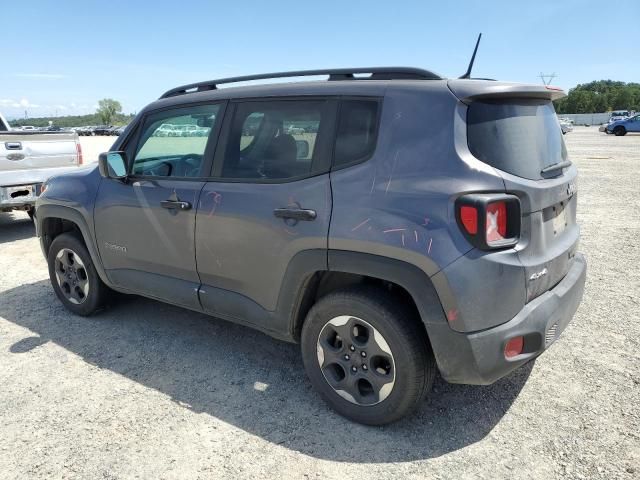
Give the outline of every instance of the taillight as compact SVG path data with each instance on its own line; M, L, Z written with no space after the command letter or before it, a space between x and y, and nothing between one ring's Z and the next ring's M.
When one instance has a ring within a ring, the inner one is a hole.
M486 240L488 244L499 241L504 240L507 234L507 214L506 203L502 201L499 201L488 204L486 214Z
M470 194L460 197L456 202L456 216L461 229L469 241L478 248L487 250L492 249L511 247L517 243L520 235L520 202L516 196L505 194Z
M76 143L77 161L78 165L82 165L83 163L83 156L81 144L78 142Z
M478 213L476 207L464 205L460 207L460 214L461 222L467 233L473 235L477 234L478 217Z

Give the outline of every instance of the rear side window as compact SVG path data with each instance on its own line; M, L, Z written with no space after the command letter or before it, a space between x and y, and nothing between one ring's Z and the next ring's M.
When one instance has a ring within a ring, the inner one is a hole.
M346 100L341 103L338 124L334 157L334 168L365 160L372 154L375 148L377 133L378 102L373 100Z
M308 175L314 172L314 164L323 153L323 149L319 148L323 127L329 121L328 104L325 100L278 100L272 101L241 102L237 103L225 151L222 172L222 178L253 180L284 180Z
M540 100L518 99L505 101L487 102L474 102L468 107L467 122L467 135L469 149L476 158L500 170L528 179L542 179L541 170L548 166L567 160L567 152L554 108L550 101ZM560 175L560 171L553 175Z
M8 131L8 127L7 126L4 122L0 116L0 131Z

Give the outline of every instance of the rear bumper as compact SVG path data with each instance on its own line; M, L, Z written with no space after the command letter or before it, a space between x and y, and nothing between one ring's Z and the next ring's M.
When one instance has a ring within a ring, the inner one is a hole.
M531 301L511 320L499 326L473 333L464 333L456 332L447 325L429 325L428 331L439 368L444 379L452 383L475 384L490 384L539 355L553 344L571 320L582 299L586 276L586 261L581 254L576 254L569 271L562 281L552 289ZM504 357L504 348L508 340L517 336L524 336L524 353L510 359Z
M14 187L6 187L0 186L0 211L5 211L25 209L30 209L34 207L37 197L40 193L41 187L41 183L33 183Z

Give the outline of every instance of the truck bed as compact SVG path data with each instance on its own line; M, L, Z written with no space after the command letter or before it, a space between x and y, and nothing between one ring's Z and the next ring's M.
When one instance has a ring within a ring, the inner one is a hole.
M30 210L35 203L35 199L40 192L40 185L52 176L76 169L83 162L78 137L75 132L10 131L1 131L0 136L0 211L8 211L16 209Z

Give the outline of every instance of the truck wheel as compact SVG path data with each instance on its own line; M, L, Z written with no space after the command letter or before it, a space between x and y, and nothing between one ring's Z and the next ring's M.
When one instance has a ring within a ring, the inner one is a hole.
M381 425L395 421L408 414L419 406L432 385L436 369L435 362L425 333L415 314L383 289L358 287L353 289L331 293L317 302L309 312L302 329L301 347L304 366L313 386L334 410L351 420L370 425Z
M627 133L625 128L621 126L618 126L614 128L613 132L615 136L623 136Z
M56 237L51 244L48 254L48 263L50 280L56 294L65 307L73 313L84 316L92 315L103 306L109 290L99 277L84 243L74 235L65 233Z

